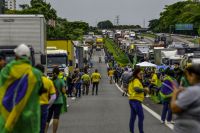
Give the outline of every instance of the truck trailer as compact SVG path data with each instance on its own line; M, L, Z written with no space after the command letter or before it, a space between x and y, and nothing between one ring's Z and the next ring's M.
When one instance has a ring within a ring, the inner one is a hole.
M5 53L6 56L8 61L13 58L14 58L14 52L11 52L20 44L25 44L29 46L31 51L31 57L33 65L36 64L46 64L46 23L45 19L43 15L0 15L0 51L4 53Z

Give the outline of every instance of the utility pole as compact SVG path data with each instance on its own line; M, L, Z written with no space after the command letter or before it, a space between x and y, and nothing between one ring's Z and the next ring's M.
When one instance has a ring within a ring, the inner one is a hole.
M143 23L143 28L145 28L145 23L146 23L144 18Z
M116 17L116 21L117 27L119 25L119 21L120 19L118 14Z

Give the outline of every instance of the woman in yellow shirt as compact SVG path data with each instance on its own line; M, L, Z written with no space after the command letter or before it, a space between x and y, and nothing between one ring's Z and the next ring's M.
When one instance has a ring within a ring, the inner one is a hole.
M114 72L113 68L112 68L108 71L108 75L110 80L110 84L112 84Z
M137 115L138 117L138 123L139 131L140 133L144 133L143 128L144 115L142 105L142 103L144 99L144 92L148 91L148 89L144 89L143 85L142 85L141 81L143 77L143 73L141 69L140 68L136 68L133 74L133 79L129 84L128 90L129 96L129 102L131 110L131 114L129 126L130 128L130 132L133 133L134 133L134 125L136 118Z

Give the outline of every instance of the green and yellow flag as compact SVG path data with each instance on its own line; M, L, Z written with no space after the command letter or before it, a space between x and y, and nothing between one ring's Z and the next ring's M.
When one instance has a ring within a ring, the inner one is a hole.
M39 88L40 90L42 84L41 77L41 73L35 69L31 66L29 61L25 58L19 60L15 60L10 63L3 69L2 70L0 76L0 132L3 133L39 133L40 129L40 114L39 93Z

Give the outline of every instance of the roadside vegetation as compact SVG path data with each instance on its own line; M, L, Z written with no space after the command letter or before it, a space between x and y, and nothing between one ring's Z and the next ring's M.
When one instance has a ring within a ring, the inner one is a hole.
M197 44L199 44L199 40L200 38L195 38L197 39L193 39L192 42L192 43Z
M175 31L175 25L178 24L193 24L194 31L193 29L192 33L198 35L196 34L200 34L200 4L199 2L195 2L191 0L186 0L188 1L182 1L175 3L174 4L165 6L164 11L160 13L160 18L151 20L149 22L149 27L151 31L156 32L167 32L174 33L179 31ZM191 31L184 31L185 34L191 34Z
M113 41L109 39L105 39L105 46L108 50L109 52L113 54L114 57L116 62L122 66L125 66L129 64L129 60L127 55L119 48L118 47L114 42L115 41Z
M24 4L20 5L21 10L6 10L5 14L43 14L46 20L47 24L47 39L59 39L78 40L82 40L83 35L87 33L89 30L89 24L85 22L79 21L71 22L66 19L62 18L58 16L56 10L49 4L51 3L46 3L45 1L41 0L31 0L30 3L31 4Z
M157 36L155 34L151 33L142 33L141 36L146 37L155 38Z

